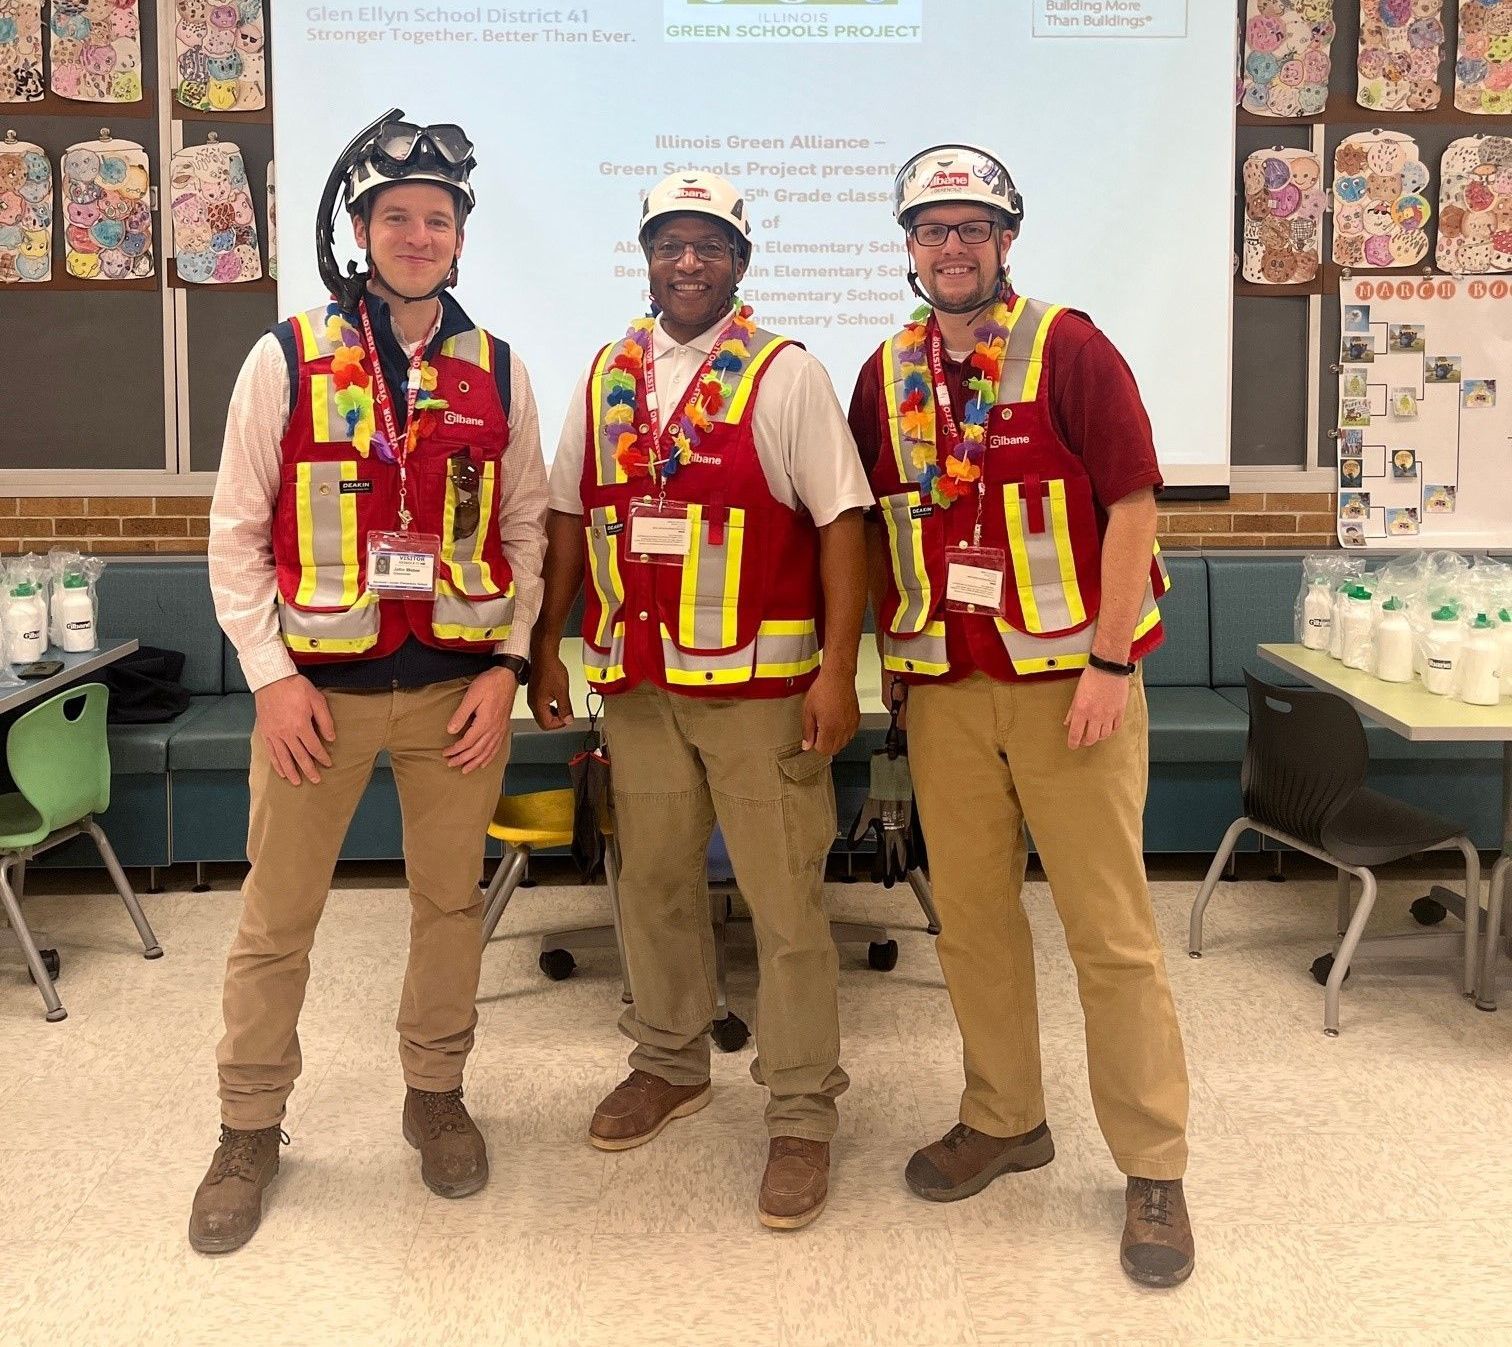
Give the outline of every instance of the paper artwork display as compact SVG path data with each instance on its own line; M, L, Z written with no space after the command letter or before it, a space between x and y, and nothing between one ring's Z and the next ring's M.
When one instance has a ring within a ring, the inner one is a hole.
M1512 0L1461 0L1458 11L1458 49L1455 70L1455 108L1473 114L1512 115Z
M42 30L42 0L0 0L0 103L23 103L41 100L44 96Z
M1327 205L1319 159L1307 150L1280 147L1251 153L1241 170L1246 204L1242 264L1242 277L1255 284L1297 284L1314 280L1322 260L1322 224Z
M50 88L61 97L77 101L101 103L135 103L143 99L142 66L137 0L50 0Z
M150 277L154 274L149 159L141 144L113 138L75 144L64 152L60 182L65 218L65 264L68 275L102 282Z
M39 145L9 139L0 146L0 283L39 282L51 280L51 248L54 196L51 164Z
M1331 68L1331 48L1336 29L1333 17L1333 0L1248 0L1245 29L1241 105L1252 114L1289 118L1322 114L1327 102Z
M235 112L262 109L265 105L265 22L262 0L236 0L232 3L213 3L209 0L176 0L176 74L175 97L181 105L205 111Z
M1512 271L1512 136L1467 136L1450 142L1441 162L1437 256L1438 269L1458 275L1492 274Z
M183 281L198 284L229 284L257 280L262 274L253 203L241 151L230 142L214 142L186 147L173 155L170 170L170 196L176 271Z
M1357 74L1357 102L1363 107L1386 111L1426 111L1438 107L1441 97L1439 70L1445 36L1442 0L1360 0L1360 29Z
M1400 132L1368 131L1348 136L1335 150L1333 194L1334 216L1333 260L1341 266L1359 269L1378 269L1418 265L1429 253L1428 223L1433 213L1426 191L1431 177L1412 137Z

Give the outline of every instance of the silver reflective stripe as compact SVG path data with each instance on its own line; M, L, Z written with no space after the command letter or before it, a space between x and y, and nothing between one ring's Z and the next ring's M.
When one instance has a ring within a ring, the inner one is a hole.
M313 612L298 608L282 600L278 604L279 624L286 644L293 650L309 653L356 653L366 650L377 642L380 624L379 603L366 593L353 608L332 612Z
M301 579L296 601L303 606L314 608L347 608L356 598L356 495L343 491L343 483L357 483L357 468L354 461L302 461L298 463L296 471L296 511L300 535Z
M1030 674L1085 667L1094 642L1098 623L1095 618L1084 627L1074 632L1050 636L1037 636L1022 632L1001 619L995 619L1001 641L1016 672ZM1135 640L1145 634L1158 618L1158 606L1151 587L1147 586L1140 618L1135 631Z
M333 340L327 335L326 327L328 320L325 306L305 310L299 317L308 332L311 350L307 355L307 359L316 359L330 356L344 344L339 339Z
M619 565L617 527L619 522L616 506L594 507L589 513L587 543L589 552L590 580L594 587L600 607L599 622L591 642L602 650L609 643L609 634L616 619L624 597ZM616 533L610 533L610 527L616 527Z
M916 491L884 497L879 503L883 509L894 581L900 597L899 606L890 624L894 632L915 633L921 631L927 619L931 596L922 543L923 521L913 515L914 508L933 510L933 506Z
M713 686L746 682L752 678L756 641L736 650L720 654L692 653L681 649L672 639L664 624L661 629L662 655L668 683L689 686Z
M627 477L615 454L621 433L635 433L637 428L633 418L611 422L609 416L614 409L607 400L612 390L610 383L610 364L623 343L614 343L603 349L595 363L590 382L592 421L590 429L595 457L597 485L602 486L626 482Z
M448 338L442 344L439 353L481 368L485 367L482 355L483 335L478 329L473 328Z
M1043 504L1043 529L1038 533L1031 532L1029 509L1017 483L1005 485L1005 508L1017 512L1017 526L1010 525L1010 539L1022 550L1025 573L1014 576L1021 593L1026 587L1032 591L1029 602L1023 604L1027 621L1030 611L1038 618L1030 627L1034 632L1057 632L1075 626L1085 619L1085 612L1072 613L1067 592L1068 578L1062 573L1060 539L1070 555L1070 537L1061 538L1060 527L1067 524L1063 481L1058 479L1044 483L1047 497ZM1073 562L1069 585L1077 585Z
M1035 357L1036 339L1042 322L1053 306L1042 301L1025 299L1018 317L1011 330L999 382L999 402L1005 406L1026 401L1026 387L1031 381L1038 386L1034 367L1040 363Z
M741 563L743 554L745 510L734 508L720 511L725 517L718 543L711 538L719 526L708 518L709 507L691 503L688 507L693 545L683 563L679 610L679 644L697 650L727 650L737 638Z
M1157 541L1154 548L1154 564L1161 579L1163 591L1168 591L1171 587L1171 579L1161 550Z
M893 671L936 675L949 671L945 623L941 621L929 626L922 635L904 641L888 633L883 634L882 643L884 668Z
M625 632L623 622L617 622L613 628L613 633L608 645L607 655L602 647L596 647L585 636L582 640L582 658L585 676L590 683L610 683L618 681L624 677L624 656Z
M788 621L776 620L762 623L756 639L755 676L759 678L794 678L812 671L820 662L817 632L814 621Z
M515 606L514 585L506 593L495 597L476 600L467 598L443 579L438 581L437 593L432 606L431 623L433 633L441 639L483 642L494 642L506 639L510 634Z
M449 469L446 474L443 534L446 568L454 585L465 594L480 597L499 593L489 567L483 556L488 530L496 525L495 497L496 491L496 461L486 460L479 464L477 521L472 531L464 535L454 532L457 501L456 485Z

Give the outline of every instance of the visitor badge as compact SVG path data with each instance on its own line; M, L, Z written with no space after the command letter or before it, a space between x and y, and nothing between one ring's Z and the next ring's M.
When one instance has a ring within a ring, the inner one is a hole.
M962 546L949 550L946 593L947 611L1000 616L1006 613L1005 585L1006 579L1006 555L1002 549Z
M375 533L369 535L367 547L367 589L380 596L432 599L435 594L441 539L436 535L405 532Z
M632 501L630 509L630 536L628 555L630 561L650 564L679 565L692 549L692 523L686 503L643 498Z

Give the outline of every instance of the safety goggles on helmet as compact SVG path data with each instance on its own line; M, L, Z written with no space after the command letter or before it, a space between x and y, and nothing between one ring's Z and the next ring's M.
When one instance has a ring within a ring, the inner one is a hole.
M461 128L454 124L422 126L406 121L397 110L378 121L346 154L345 199L348 211L354 210L363 196L379 188L400 183L432 182L454 189L464 210L476 204L469 176L476 163L473 144Z
M454 124L441 124L421 126L405 121L384 123L374 135L368 154L376 160L386 160L388 165L396 168L409 164L418 155L429 153L452 166L460 166L473 156L474 146L461 127Z

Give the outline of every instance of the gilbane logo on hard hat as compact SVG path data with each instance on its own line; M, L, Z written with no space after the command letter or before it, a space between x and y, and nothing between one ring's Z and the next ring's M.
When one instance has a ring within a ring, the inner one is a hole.
M712 194L705 188L694 185L685 185L680 187L674 192L674 196L679 199L694 199L707 202L712 200Z
M926 187L925 191L950 190L964 190L969 187L970 181L968 174L961 172L953 172L942 170L936 172Z
M668 215L690 212L715 218L730 226L747 255L750 247L750 229L742 196L733 184L717 174L690 171L669 176L650 190L644 198L639 238L644 245L654 221Z

